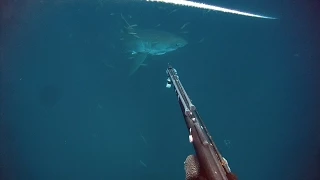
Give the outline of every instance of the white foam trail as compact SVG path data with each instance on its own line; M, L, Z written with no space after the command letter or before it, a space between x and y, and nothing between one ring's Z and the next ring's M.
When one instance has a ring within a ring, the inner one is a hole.
M219 11L222 12L229 13L246 16L259 18L270 19L276 19L278 18L269 17L255 14L244 12L239 11L225 8L211 5L200 3L195 2L186 0L147 0L145 1L152 2L156 2L173 4L183 6L185 6L197 8L209 10Z

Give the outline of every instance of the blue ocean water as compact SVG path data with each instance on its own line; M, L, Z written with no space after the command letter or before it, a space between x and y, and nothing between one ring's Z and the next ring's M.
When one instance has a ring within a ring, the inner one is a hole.
M320 40L317 10L320 6L318 2L272 1L207 1L203 2L278 18L274 20L259 19L172 5L139 1L25 1L21 2L9 1L1 2L1 16L0 113L0 179L7 180L132 179L185 179L184 162L187 156L194 153L193 147L188 141L188 134L174 90L165 88L167 76L165 71L169 62L178 70L180 79L204 121L221 153L226 157L233 172L241 179L319 180L320 157L319 140L319 51ZM153 28L177 34L189 41L187 46L164 55L148 57L145 64L131 77L127 77L126 70L130 59L123 49L122 36L125 24L121 18L121 14L132 24L136 24L140 28Z

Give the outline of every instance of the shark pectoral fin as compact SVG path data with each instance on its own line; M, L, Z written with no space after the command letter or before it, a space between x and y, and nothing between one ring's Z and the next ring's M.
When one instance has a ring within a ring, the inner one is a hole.
M147 54L145 53L136 53L138 54L134 54L136 55L134 56L132 64L130 68L129 76L133 75L139 68L143 63L145 60L147 56Z

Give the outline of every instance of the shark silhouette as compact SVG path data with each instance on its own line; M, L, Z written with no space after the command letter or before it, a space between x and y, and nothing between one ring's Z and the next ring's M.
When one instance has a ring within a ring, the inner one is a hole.
M131 54L131 63L129 75L134 74L144 62L148 55L163 55L169 52L174 51L187 45L189 43L184 39L174 34L165 31L150 29L143 29L133 28L134 25L130 25L122 16L123 19L126 23L128 25L126 34L124 38L125 48L127 53Z

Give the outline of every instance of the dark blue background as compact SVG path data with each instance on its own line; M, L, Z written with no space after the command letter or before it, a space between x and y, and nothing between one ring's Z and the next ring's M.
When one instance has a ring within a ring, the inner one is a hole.
M69 1L10 2L1 1L1 54L0 95L1 99L0 140L0 180L107 179L184 179L183 163L186 157L194 151L188 141L188 134L173 90L165 88L166 66L169 61L178 71L183 84L199 111L221 152L228 160L232 170L242 179L258 179L319 180L320 157L319 140L319 47L320 43L318 13L319 5L317 1L302 2L296 1L248 1L242 0L206 1L207 3L279 18L275 20L259 19L203 10L156 3L120 1L97 2L84 0L75 2ZM160 29L179 34L189 41L188 46L163 56L148 58L147 67L142 67L133 77L127 78L122 69L128 60L121 48L121 31L123 27L120 12L132 23L144 28L152 28L161 23ZM181 33L180 27L187 22L191 23L183 30L189 33ZM110 68L105 64L114 64L116 68Z

